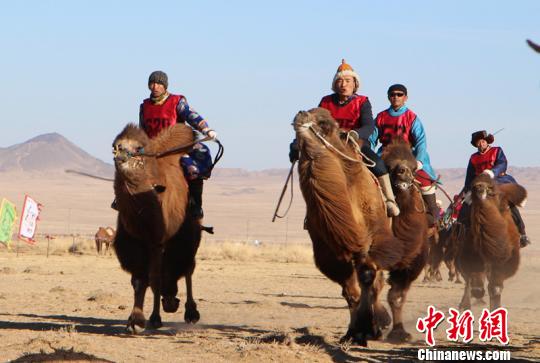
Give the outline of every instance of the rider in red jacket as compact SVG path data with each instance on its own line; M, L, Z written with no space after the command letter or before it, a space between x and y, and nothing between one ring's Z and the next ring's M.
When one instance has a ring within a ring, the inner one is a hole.
M372 150L368 139L374 130L374 123L371 104L368 97L356 93L360 86L360 79L358 75L349 64L342 60L342 64L338 68L332 82L332 89L334 93L323 97L318 106L329 110L332 116L337 122L342 131L361 141L361 152L371 160L375 162L375 166L367 166L370 170L378 179L385 197L386 201L387 212L389 216L397 216L400 212L394 196L387 168L379 155ZM298 149L295 139L290 146L290 160L292 162L298 158Z
M482 130L473 133L471 136L471 144L479 150L472 154L469 160L464 187L461 193L462 195L470 190L473 179L480 174L487 174L498 183L513 183L517 184L517 181L510 175L506 173L507 169L507 159L501 147L491 145L494 141L494 135L488 134L486 130ZM524 247L532 243L526 234L525 225L518 208L516 205L511 204L510 209L513 219L520 233L520 246ZM466 219L469 217L470 209L466 202L463 207L460 214L460 221L467 223Z
M140 107L139 126L144 129L150 138L154 137L163 129L178 123L186 123L194 129L213 140L217 138L216 132L210 129L206 120L189 106L185 97L181 95L175 95L168 92L168 78L165 72L155 71L149 75L148 86L151 92L150 97L144 100ZM212 162L209 148L201 143L197 143L189 154L182 157L181 162L189 187L190 199L190 210L192 215L200 220L203 216L202 203L203 180L209 178Z

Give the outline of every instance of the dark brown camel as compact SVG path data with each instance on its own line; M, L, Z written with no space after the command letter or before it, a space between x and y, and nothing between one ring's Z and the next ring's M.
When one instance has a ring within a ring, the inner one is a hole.
M457 265L465 280L465 290L459 309L469 309L471 305L470 297L482 298L484 294L484 280L488 279L488 290L490 298L490 310L496 309L501 306L501 297L504 281L516 273L519 265L520 254L519 233L509 210L509 202L519 206L526 198L526 191L522 186L515 184L498 184L486 174L481 174L473 180L471 189L472 197L470 216L470 227L466 229L465 238L461 241L456 261Z
M342 339L366 346L368 339L378 339L381 335L381 329L390 323L388 313L377 298L383 286L382 270L392 268L402 260L404 242L395 238L392 233L380 189L377 185L374 177L360 159L357 145L343 142L340 138L338 125L327 110L319 108L306 112L302 111L297 114L293 122L300 151L299 165L300 187L307 206L306 226L312 241L316 266L327 277L342 286L342 295L346 299L350 312L350 321L347 333Z
M419 188L415 183L415 172L417 163L408 143L400 139L395 139L384 149L382 157L389 170L396 199L400 209L400 214L393 218L392 229L394 234L403 244L403 257L399 264L391 269L388 281L391 287L388 293L388 301L392 311L393 319L393 327L387 338L389 341L401 342L410 340L411 336L404 328L402 317L402 309L405 303L411 284L420 274L425 266L428 254L428 222L424 202Z
M95 237L96 248L98 255L102 253L107 254L109 248L112 244L116 233L114 229L108 226L109 227L99 227L98 231L96 232ZM105 250L103 250L103 243L105 246Z
M461 283L459 272L455 269L455 259L457 252L457 243L458 239L456 235L458 225L455 224L450 227L441 227L438 233L439 237L435 244L430 237L430 246L427 266L426 264L425 275L423 282L440 281L442 280L440 269L441 264L443 261L448 270L448 281L453 281L456 283Z
M186 322L193 323L197 322L200 316L193 298L191 277L195 267L195 256L200 242L201 232L200 225L186 212L188 200L188 187L178 160L182 154L177 153L158 158L140 155L160 152L191 143L193 139L192 130L187 126L179 124L162 131L156 138L149 139L143 130L130 124L117 136L113 144L115 165L116 169L114 187L118 210L117 232L114 247L122 268L132 275L131 281L134 291L134 306L127 323L128 331L136 333L145 326L145 317L143 313L144 296L149 284L154 295L152 312L146 328L158 328L162 326L160 311L160 295L163 296L163 309L167 312L176 312L180 303L176 296L178 279L183 276L186 280L187 296L184 318Z

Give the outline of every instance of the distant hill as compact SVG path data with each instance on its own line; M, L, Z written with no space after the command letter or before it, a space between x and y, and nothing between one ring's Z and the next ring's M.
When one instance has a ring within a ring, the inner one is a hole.
M37 136L27 141L4 148L0 148L0 172L61 172L65 169L75 169L102 176L111 176L114 171L114 167L92 156L80 148L58 133L50 133Z
M112 177L114 170L113 166L94 157L83 150L58 133L50 133L37 136L25 142L0 149L0 172L51 172L55 173L62 172L66 169L74 169L96 175ZM281 178L284 182L289 170L288 168L258 170L254 171L238 168L222 168L218 166L213 172L213 178L232 178L236 177L247 178ZM540 182L540 167L510 167L508 172L523 184ZM436 172L441 175L441 180L446 184L458 184L464 182L466 168L436 169Z

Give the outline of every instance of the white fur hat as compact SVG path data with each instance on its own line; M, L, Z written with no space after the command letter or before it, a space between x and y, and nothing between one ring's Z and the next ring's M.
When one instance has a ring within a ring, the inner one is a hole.
M351 76L355 79L356 85L354 92L356 92L360 86L360 79L358 75L349 64L346 63L345 59L342 59L342 63L339 66L333 79L332 84L332 89L335 93L336 92L335 88L335 84L336 80L342 77L347 76Z

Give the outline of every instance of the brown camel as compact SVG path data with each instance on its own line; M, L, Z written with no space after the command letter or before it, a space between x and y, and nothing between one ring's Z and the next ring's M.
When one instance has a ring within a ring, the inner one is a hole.
M466 227L465 237L460 244L456 261L457 265L465 280L465 290L459 309L469 309L471 305L470 296L481 299L484 294L484 280L488 279L488 290L490 298L490 310L496 309L501 306L501 297L504 281L516 273L519 265L520 254L519 233L509 210L509 202L519 206L526 198L526 191L522 186L515 184L498 184L486 174L482 174L473 179L471 193L470 226Z
M134 291L134 305L127 324L128 331L136 333L145 326L145 317L143 313L143 306L146 289L150 285L154 296L152 313L146 328L158 328L162 326L160 311L160 295L163 296L163 309L167 312L176 312L180 301L176 298L178 278L184 276L186 280L187 298L184 318L186 322L193 323L197 322L200 316L193 298L191 277L195 267L195 256L200 242L201 232L200 225L186 212L188 200L188 187L179 163L180 153L169 154L163 157L152 157L153 154L191 143L193 139L193 133L189 127L182 124L175 125L163 131L155 138L149 139L143 130L130 124L117 136L113 144L115 165L116 169L114 187L118 210L117 234L115 238L114 247L122 268L132 275L131 281Z
M113 243L116 232L113 228L108 226L109 227L99 227L98 231L96 232L95 237L96 248L98 255L102 253L107 254L110 246ZM105 246L105 250L102 249L103 243Z
M421 273L426 263L429 249L428 240L428 222L425 205L419 188L415 183L415 172L417 163L409 144L401 139L395 139L383 151L382 158L388 167L397 203L400 209L400 214L393 218L392 229L394 234L403 244L403 256L399 264L390 270L388 281L391 287L388 293L388 301L392 311L393 321L393 327L387 338L389 341L400 342L411 340L411 335L404 329L402 317L402 309L405 303L411 284ZM436 240L437 234L432 233L430 237Z
M459 272L455 269L455 259L457 252L457 236L456 238L457 224L450 226L440 228L438 232L438 240L435 244L432 238L430 238L430 246L428 258L428 262L425 269L425 274L423 282L440 281L442 280L440 269L441 264L443 261L448 270L448 281L453 281L456 283L461 283Z
M366 346L368 339L378 339L381 335L381 329L390 323L388 313L378 300L378 296L383 285L382 270L394 267L402 260L404 242L397 239L392 233L380 189L377 185L374 177L361 160L358 153L358 145L353 141L344 142L340 139L338 125L327 110L319 108L306 112L302 111L297 114L293 122L300 151L299 165L300 187L307 206L306 225L313 244L315 264L324 275L342 287L342 295L346 299L350 312L350 321L348 330L343 340Z

